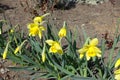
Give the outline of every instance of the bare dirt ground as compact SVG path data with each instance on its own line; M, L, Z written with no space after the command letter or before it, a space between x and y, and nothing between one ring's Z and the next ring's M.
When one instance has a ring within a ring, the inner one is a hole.
M97 36L95 37L102 38L102 34L106 33L107 32L109 33L109 37L111 37L112 38L114 33L116 29L116 23L118 19L119 17L120 19L120 0L115 0L114 4L113 4L109 1L102 4L94 5L90 5L76 4L76 7L69 10L54 10L52 13L50 10L51 14L51 18L50 16L49 21L57 27L59 28L63 25L63 21L66 21L68 25L69 29L73 30L77 25L78 27L78 31L80 31L80 34L82 37L83 33L82 35L81 25L85 24L84 25L84 28L89 36L92 37ZM26 24L30 22L31 22L32 19L34 15L33 15L30 13L31 11L28 7L26 11L25 10L25 5L24 0L21 0L24 5L24 7L23 8L20 4L20 0L0 0L0 19L4 19L3 15L5 15L7 20L14 26L18 24L19 24L24 31L27 32L27 28ZM21 79L20 74L24 74L26 72L19 72L9 71L9 72L5 74L5 75L1 73L2 74L1 77L5 78L6 76L10 78L4 80L28 80L30 79L22 78ZM8 62L5 62L5 66L12 66L12 63ZM30 7L33 7L34 5L35 4L31 1L29 1ZM38 9L36 10L40 13L38 14L43 14L43 12Z

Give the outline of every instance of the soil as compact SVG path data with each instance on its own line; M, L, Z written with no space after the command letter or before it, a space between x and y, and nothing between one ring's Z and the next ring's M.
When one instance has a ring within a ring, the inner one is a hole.
M52 14L51 15L48 20L49 20L49 22L56 26L58 28L59 28L63 25L63 21L66 21L68 25L69 29L73 31L76 27L79 32L81 39L82 42L83 40L83 36L82 31L83 31L81 27L82 26L90 37L96 37L100 39L101 39L103 35L101 35L106 33L106 31L109 35L109 38L113 39L114 34L117 27L117 22L120 17L120 0L114 0L114 4L110 2L113 0L110 0L110 1L102 3L103 4L93 5L88 5L77 3L74 8L72 8L68 10L58 10L54 9L53 11L48 11ZM29 6L30 7L26 6L25 0L0 0L0 19L2 19L6 18L6 20L14 26L18 24L20 25L21 29L27 32L27 28L26 24L31 22L33 17L34 17L34 13L32 13L32 9L34 9L36 2L34 2L31 0L28 1ZM20 76L21 74L25 74L26 72L22 71L24 72L10 71L5 72L7 73L0 73L2 75L0 76L4 78L8 77L10 79L4 79L7 80L30 80L29 78L25 78ZM5 61L3 65L6 67L11 66L15 66L9 61ZM41 11L38 7L37 11L40 15L44 13L45 12ZM5 30L8 27L4 27ZM22 6L21 4L22 1ZM0 80L2 80L1 78Z

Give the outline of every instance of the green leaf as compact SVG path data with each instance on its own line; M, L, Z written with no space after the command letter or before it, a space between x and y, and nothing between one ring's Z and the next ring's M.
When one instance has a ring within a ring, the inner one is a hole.
M96 80L96 79L89 77L83 77L77 76L79 77L75 76L71 76L73 77L70 79L75 80Z
M9 54L8 52L8 59L9 59L16 63L23 64L27 64L24 62L18 57L12 54Z
M52 59L50 54L49 53L50 60L54 65L54 66L62 72L63 72L69 75L75 75L73 73L67 70L59 65Z
M112 48L110 51L110 54L108 58L109 62L108 60L108 67L111 69L112 60L114 52L115 46L116 48L117 40L115 37L114 42Z
M105 40L102 40L102 44L101 48L102 52L102 59L104 57L105 51Z
M37 53L42 52L42 48L40 46L40 42L39 42L34 39L30 38L30 42L32 47Z
M30 66L26 67L24 66L20 66L22 67L6 67L11 70L19 71L23 70L24 71L25 70L33 72L35 72L35 70L33 70L34 66Z
M58 39L58 35L55 34L59 33L55 31L59 31L54 27L54 28L49 24L47 24L47 31L46 35L47 39L59 40Z
M53 77L54 75L47 73L38 73L34 75L32 75L30 80L34 80L43 78L44 79L56 79L58 77Z
M86 32L84 28L84 25L81 26L84 37L84 39L85 41L88 37Z
M29 58L28 56L24 55L19 55L22 59L23 60L29 63L29 64L33 64L37 66L38 65L39 67L39 64L34 61L33 62L33 58Z
M96 79L92 71L87 67L88 72L89 72L93 79L93 80L97 80Z

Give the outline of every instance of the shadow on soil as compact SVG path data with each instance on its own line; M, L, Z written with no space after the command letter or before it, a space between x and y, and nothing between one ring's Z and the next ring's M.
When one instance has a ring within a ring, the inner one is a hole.
M75 1L71 1L67 2L60 2L55 5L54 8L59 9L60 9L63 10L61 9L68 10L72 8L75 8L76 7L76 3L78 2Z
M13 9L16 7L11 7L7 5L1 4L0 2L0 13L2 13L6 10Z

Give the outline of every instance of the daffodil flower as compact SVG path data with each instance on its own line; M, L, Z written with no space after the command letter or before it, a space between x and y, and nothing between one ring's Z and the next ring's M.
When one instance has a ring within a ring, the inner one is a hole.
M31 24L28 24L29 34L29 36L34 36L38 35L40 38L41 40L42 36L42 31L44 31L46 29L41 25L33 23L29 23Z
M50 46L51 46L49 50L49 52L56 53L63 54L63 51L61 47L59 42L51 40L46 40L46 43Z
M17 47L14 52L15 55L16 53L17 55L18 51L20 51L22 47L27 40L25 40L18 46Z
M10 40L7 44L5 49L3 53L3 59L6 59L8 51L8 47L10 42Z
M58 34L58 35L60 38L65 37L66 37L66 33L65 22L64 23L64 24L62 28L60 30Z
M120 58L116 61L115 66L115 68L118 68L120 65Z
M97 47L96 47L98 44L98 39L97 38L93 38L95 39L91 40L89 44L86 44L82 47L84 48L79 49L78 51L80 54L80 59L83 58L84 54L85 55L87 60L90 60L91 57L96 57L94 56L101 57L101 50Z
M50 13L47 13L41 16L38 16L33 19L34 23L38 23L37 24L42 22L44 17L47 17L45 16L50 15Z
M114 71L115 76L115 80L120 80L120 69Z

